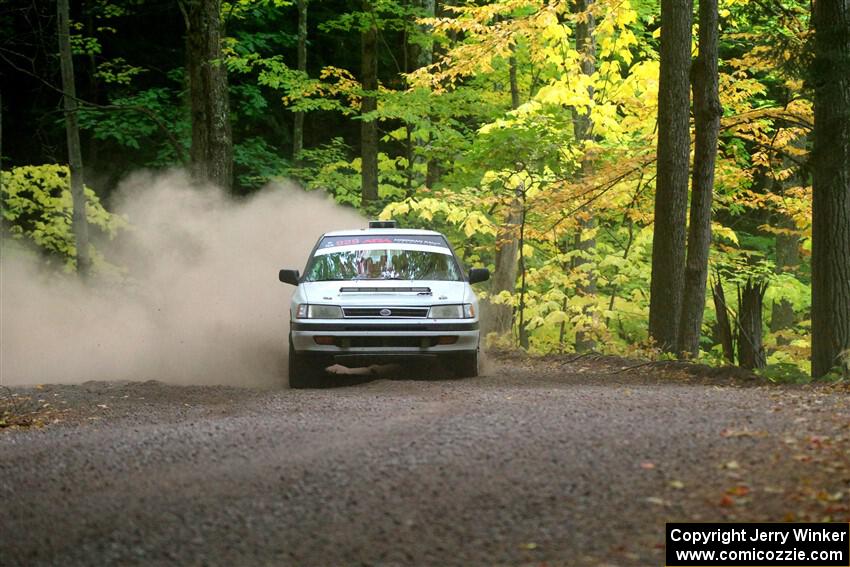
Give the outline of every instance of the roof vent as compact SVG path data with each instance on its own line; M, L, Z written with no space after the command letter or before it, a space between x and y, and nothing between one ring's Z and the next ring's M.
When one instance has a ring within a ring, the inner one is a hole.
M386 220L384 221L380 220L373 220L369 222L368 228L373 229L393 229L397 228L397 222L394 220Z

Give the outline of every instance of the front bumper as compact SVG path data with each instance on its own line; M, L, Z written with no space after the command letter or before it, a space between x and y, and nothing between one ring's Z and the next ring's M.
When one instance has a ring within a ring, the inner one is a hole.
M388 358L395 356L406 357L424 357L473 351L479 347L479 324L477 320L457 320L412 322L408 321L388 323L385 319L373 322L336 319L329 320L293 321L290 325L290 338L295 352L325 355L340 359L352 357L377 356ZM318 344L317 337L323 342L332 344Z

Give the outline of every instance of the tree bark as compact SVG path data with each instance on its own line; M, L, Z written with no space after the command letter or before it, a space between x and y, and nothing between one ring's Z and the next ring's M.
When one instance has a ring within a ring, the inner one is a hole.
M517 63L515 55L511 55L509 58L509 82L511 98L511 106L515 111L520 105L520 100L517 76Z
M683 296L678 336L678 355L689 358L696 358L699 354L699 344L706 299L706 286L708 275L708 264L711 241L711 219L715 165L720 119L722 112L718 91L718 0L699 0L699 52L693 68L693 82L695 141L692 188Z
M821 377L843 361L845 374L850 374L848 367L848 351L850 347L850 0L815 0L813 10L815 56L811 75L814 85L814 144L811 167L813 183L812 256L812 377Z
M306 74L307 66L306 60L307 56L306 44L307 42L307 0L298 0L297 5L298 16L297 39L297 69ZM293 136L293 161L298 161L303 147L304 121L304 112L299 111L294 113Z
M518 268L518 255L520 235L520 225L522 221L522 204L517 196L511 200L506 214L504 223L497 229L495 270L490 286L490 295L497 295L506 290L512 294L516 291L516 284ZM513 324L513 316L514 308L510 305L488 303L484 324L485 328L485 335L490 332L505 334L511 331ZM516 71L516 59L512 55L509 59L509 82L511 94L511 107L514 111L519 107L520 103Z
M430 65L433 60L433 44L431 27L426 25L414 24L417 36L417 41L410 42L407 46L408 57L405 71L410 72ZM430 133L427 141L418 136L414 136L414 124L407 123L408 191L411 195L419 180L415 178L415 167L425 164L426 173L422 182L428 186L428 161L423 155L422 149L430 145ZM425 18L434 18L436 14L436 0L412 0L412 4L421 11ZM431 116L426 116L426 129L430 129Z
M89 69L88 70L88 100L96 104L100 103L100 82L98 78L98 68L95 54L92 50L88 56ZM94 134L94 132L90 132L88 136L86 162L88 164L90 171L97 171L99 164L99 153L98 151L99 143ZM87 10L86 17L86 26L88 35L95 37L96 29L94 22L93 7L89 6ZM97 192L97 186L93 189Z
M227 72L222 60L221 45L220 0L186 0L187 32L187 63L189 82L192 137L190 160L193 176L197 181L213 183L229 191L232 187L233 167L233 156L230 120Z
M713 283L712 292L716 315L715 338L721 344L725 358L730 364L734 364L735 359L734 336L729 316L729 312L721 280L719 278Z
M525 237L526 215L527 211L526 204L527 195L525 186L521 184L518 190L518 197L520 200L520 213L519 240L518 244L519 254L520 288L520 292L518 309L519 313L518 336L521 348L525 349L529 349L529 336L525 321L526 294L527 292L527 267L524 254Z
M361 117L378 109L376 94L378 88L377 71L377 28L375 23L373 6L371 0L364 0L363 9L368 20L361 36L361 85L364 91L361 101ZM377 120L361 120L361 167L362 205L378 199L378 141Z
M3 116L2 93L2 89L0 89L0 195L1 197L4 186L3 169L3 155L2 134ZM0 197L0 235L5 235L5 218L3 214L4 201Z
M79 131L73 62L70 41L69 0L57 0L57 17L59 50L66 128L72 202L72 230L75 238L77 272L84 277L89 273L91 265L89 250L88 224L86 214L86 203L83 166Z
M577 14L587 14L576 24L576 49L581 55L581 73L589 77L596 72L595 57L595 19L590 10L594 0L576 0L573 11ZM595 237L583 238L585 231L593 231L596 227L595 217L581 218L575 240L575 248L583 255L592 252L596 246ZM577 143L581 144L591 139L593 125L589 110L579 113L574 107L573 114L574 135ZM591 333L579 327L576 332L575 341L575 348L577 352L593 351L597 345ZM585 280L577 285L577 294L585 296L594 296L597 291L596 275L588 270ZM582 161L580 175L584 178L590 174L593 166L590 160L585 156ZM576 256L575 268L585 264L589 261L582 256ZM584 315L591 317L595 317L591 310L584 308ZM592 99L595 91L591 85L588 89L588 95Z
M800 265L800 255L799 251L800 239L796 234L777 234L775 238L775 253L776 257L775 270L777 274L793 271ZM773 303L771 311L770 330L775 332L792 327L795 321L795 314L792 304L783 298ZM795 228L793 219L781 214L775 222L777 227L790 230ZM780 339L779 343L787 342Z
M689 76L691 44L692 0L661 0L661 30L656 191L655 200L649 326L649 333L659 347L668 352L676 348L683 293L689 160L690 148L689 123Z
M758 283L748 280L742 288L738 287L738 356L739 364L742 368L753 369L765 368L766 363L766 355L763 347L762 324L763 301L767 285L762 283Z
M496 241L495 269L490 286L490 295L494 296L506 291L512 294L516 292L516 284L518 265L519 228L522 218L522 207L519 199L515 198L511 200L504 224L500 226L497 232ZM513 306L509 304L495 304L489 301L485 304L487 311L482 321L485 331L485 336L492 331L501 335L511 332L513 321Z

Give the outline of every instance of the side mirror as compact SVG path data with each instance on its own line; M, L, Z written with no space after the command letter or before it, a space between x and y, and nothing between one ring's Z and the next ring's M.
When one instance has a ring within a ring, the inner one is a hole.
M279 280L284 283L290 284L295 286L299 285L300 274L298 270L286 269L281 269L279 272Z
M468 278L470 284L473 284L489 280L490 276L489 270L486 268L473 268L469 270Z

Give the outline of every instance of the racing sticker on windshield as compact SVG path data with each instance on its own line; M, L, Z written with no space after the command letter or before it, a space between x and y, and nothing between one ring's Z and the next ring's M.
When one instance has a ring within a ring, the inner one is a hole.
M336 236L326 237L322 239L319 249L324 249L365 245L380 244L412 245L437 247L441 248L448 249L448 245L443 237L435 235L369 235L359 236L355 235L347 236Z

